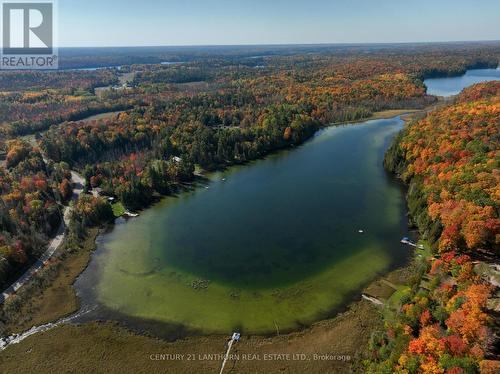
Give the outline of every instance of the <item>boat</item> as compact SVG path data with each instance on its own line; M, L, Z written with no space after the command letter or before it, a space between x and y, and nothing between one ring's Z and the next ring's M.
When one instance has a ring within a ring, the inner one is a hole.
M409 245L420 249L424 249L424 246L422 244L418 244L418 245L413 241L407 237L403 237L401 240L401 243Z

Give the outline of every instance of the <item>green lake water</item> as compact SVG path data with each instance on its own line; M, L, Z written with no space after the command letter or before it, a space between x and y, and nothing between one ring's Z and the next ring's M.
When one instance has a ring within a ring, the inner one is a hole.
M360 289L379 274L407 260L410 250L398 242L407 232L403 190L384 170L382 163L384 153L393 137L402 127L402 119L396 117L351 125L326 128L300 147L275 154L253 163L210 175L208 184L177 196L166 198L134 219L118 222L112 231L99 237L98 248L88 268L77 281L77 289L85 295L85 302L99 305L122 316L161 323L179 324L201 332L230 332L235 329L255 333L292 330L330 315L353 299L360 299Z

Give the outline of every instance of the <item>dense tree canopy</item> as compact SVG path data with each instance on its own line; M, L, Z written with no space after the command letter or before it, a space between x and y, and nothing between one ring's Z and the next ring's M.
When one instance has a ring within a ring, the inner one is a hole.
M441 226L443 230L435 230L432 241L438 241L439 250L444 251L459 248L473 250L482 247L498 249L499 241L498 233L500 226L498 210L500 187L499 161L500 93L500 83L495 81L473 86L467 89L458 97L457 104L433 112L420 121L407 128L391 156L397 155L396 165L392 164L393 168L398 170L405 181L416 183L421 194L419 198L423 203L421 211L415 211L420 218L420 222L432 227L437 225Z
M54 163L46 164L38 150L27 143L20 140L14 140L7 143L7 153L6 168L0 167L0 285L4 284L12 272L26 264L38 255L49 237L57 228L61 220L61 209L59 204L67 202L71 195L71 178L69 167L66 163Z
M132 210L144 208L157 196L171 193L193 179L196 167L211 170L249 161L279 149L297 145L309 138L319 128L333 123L363 119L380 110L403 108L424 108L437 100L426 94L423 78L431 76L457 75L472 67L492 67L498 64L499 49L494 45L460 45L443 46L287 48L264 53L258 48L211 51L151 51L151 55L141 56L131 49L126 56L113 53L104 56L89 50L87 55L70 54L62 62L65 67L125 65L120 67L95 70L44 72L0 72L0 285L4 285L41 253L61 221L61 210L72 194L70 168L80 171L85 176L87 189L115 198ZM470 250L497 245L498 213L498 153L498 86L481 85L466 91L455 106L438 111L407 130L399 147L391 149L396 158L390 162L416 187L410 195L410 209L415 219L444 252L451 249ZM437 315L413 312L409 328L417 328L417 319L425 329L425 342L418 341L408 353L410 362L419 351L438 357L428 349L426 341L439 335L433 325L438 321L453 330L454 337L447 340L451 352L472 352L468 342L473 341L481 347L482 337L471 332L465 314L470 306L447 307L456 292L441 304ZM84 193L75 203L69 237L80 241L87 227L112 220L112 210L106 198ZM487 291L464 287L459 297L477 300ZM108 118L88 119L91 115L114 111L121 112ZM39 149L19 136L35 133ZM408 310L420 311L417 307L408 306ZM173 64L158 64L163 61L177 62Z
M488 299L494 288L487 277L481 277L472 258L480 258L485 252L497 257L499 248L500 158L500 81L475 85L464 90L452 105L433 111L422 119L412 123L405 129L386 155L385 165L397 172L409 186L408 201L412 217L423 235L434 244L440 255L430 259L424 268L425 275L414 283L411 292L401 300L401 306L395 317L386 319L387 331L373 337L371 344L374 359L367 369L374 373L477 373L489 349L492 339L491 316L486 312Z

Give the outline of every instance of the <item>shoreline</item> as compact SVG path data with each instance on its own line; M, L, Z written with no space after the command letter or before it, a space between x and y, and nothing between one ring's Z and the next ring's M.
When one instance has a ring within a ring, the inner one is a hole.
M415 115L433 110L437 102L423 109L404 109L386 110L373 113L370 117L356 121L349 121L330 124L324 127L336 126L348 124L355 124L372 120L385 119L401 116L401 119L406 122L410 120ZM77 253L77 254L89 257L86 265L73 277L70 286L72 295L73 293L78 300L78 305L80 304L80 300L76 295L76 289L74 288L74 284L83 271L85 270L90 262L93 253L97 248L97 240L102 233L107 230L112 229L112 227L102 227L104 228L99 228L98 233L91 232L89 236L94 238L91 249L87 242L84 249L85 254ZM341 307L335 308L331 311L325 314L327 318L322 318L317 321L313 322L313 324L326 319L330 319L336 315L338 310L345 310L352 303L354 298L350 297L351 302L348 302ZM44 322L42 323L54 322L61 318L66 317L71 314L78 312L78 308L72 311L59 314L58 316L56 312L52 319L39 318ZM36 299L43 299L43 293L52 288L50 284L48 287L45 287L41 295L37 295ZM402 266L396 265L396 267L389 268L384 274L387 274L398 269ZM36 325L24 325L25 329L26 330ZM18 329L10 331L15 333L24 332ZM68 260L64 258L60 262L64 263ZM190 186L196 188L196 182L195 184ZM81 248L75 252L82 252ZM29 296L25 295L24 297L30 298ZM66 248L60 248L64 251ZM27 284L28 288L31 284ZM22 290L29 292L29 290ZM178 191L181 193L184 191ZM55 264L51 264L52 267ZM261 335L266 336L266 334ZM144 208L148 209L149 207Z
M415 255L411 254L407 263L403 266L399 265L384 272L366 285L360 291L355 293L360 297L350 297L342 307L336 308L324 317L309 325L299 329L295 329L284 334L276 336L272 333L264 334L247 335L257 344L262 344L266 341L278 338L287 340L296 339L297 335L304 336L312 335L316 336L328 333L328 329L323 331L326 325L332 328L339 328L347 322L343 320L349 316L355 319L365 318L364 314L356 315L355 311L366 307L367 303L376 312L371 319L373 323L383 321L375 306L368 301L361 299L361 295L366 293L377 298L388 299L395 291L389 292L381 283L394 273L403 272L409 269L414 261ZM139 331L125 324L106 320L98 322L86 322L75 325L71 324L59 326L49 331L37 334L14 346L21 346L37 339L45 334L56 334L67 326L74 328L83 328L94 325L103 326L112 326L110 334L120 334L124 331L132 337L140 337L165 342L162 338L150 337L146 331ZM56 310L51 318L44 318L43 314L37 318L45 323L57 321L64 317L77 313L80 308L80 301L73 286L77 278L89 264L92 254L96 247L95 238L92 242L92 248L84 249L86 260L85 266L77 272L66 287L77 303L70 312L61 313L58 317ZM378 119L389 118L406 115L402 118L405 122L418 113L424 113L432 108L427 107L419 110L393 110L378 112L369 118L354 122L350 121L345 123L356 123ZM224 335L209 333L198 335L193 335L176 338L174 342L168 344L181 345L188 341L195 346L206 339L225 339ZM49 284L38 298L43 303L44 298L48 297L50 302L50 294L55 285ZM354 351L358 354L366 351L366 344L356 344ZM25 330L33 325L28 323L23 326ZM20 327L12 332L24 331ZM328 344L335 345L336 339ZM341 125L339 124L332 124L328 126ZM33 306L30 301L29 307ZM37 320L36 316L33 320Z
M64 323L46 331L35 334L16 344L9 345L1 354L0 371L8 372L15 365L19 365L19 357L26 357L21 364L32 368L32 360L45 360L47 353L59 349L63 345L72 345L65 353L71 356L80 355L82 349L91 355L92 362L99 363L100 359L93 355L101 354L99 348L111 350L105 365L112 367L123 365L127 368L138 365L135 372L146 373L152 370L172 370L167 372L178 372L182 369L198 370L210 368L217 369L221 363L219 359L192 360L175 360L151 359L150 355L163 354L171 355L180 354L212 355L223 354L225 350L224 345L229 336L218 334L189 336L170 341L138 332L114 321L93 321L85 323ZM333 372L343 373L349 370L362 371L362 361L368 357L367 345L373 331L383 329L382 308L366 300L361 299L348 303L345 309L337 313L334 317L318 321L301 330L272 336L254 335L244 335L238 344L234 353L260 356L277 352L283 352L327 355L332 354L343 356L346 360L335 360ZM237 359L233 357L231 365L235 365L244 372L253 372L265 370L281 370L285 367L303 372L321 367L332 373L332 361L291 361L287 362ZM386 283L396 284L412 275L418 257L413 253L409 263L373 280L361 292L387 301L395 291ZM51 357L42 371L49 373L64 366L66 360L58 361L57 357ZM132 359L123 360L122 351L125 345L127 350L134 350L139 361L134 363ZM79 345L71 344L75 339L79 340Z
M116 321L124 326L128 326L130 330L140 333L149 333L154 336L170 340L172 336L208 336L214 334L224 334L226 331L213 331L171 321L157 320L132 316L108 308L104 305L95 302L90 294L84 290L91 288L92 282L91 281L79 286L79 294L84 300L90 300L90 303L84 303L88 308L97 305L95 312L85 316L82 322L87 322L93 319L98 319ZM306 322L302 321L295 326L284 329L281 332L291 333L303 330L309 328L313 324L323 320L331 319L348 308L350 304L361 298L361 291L373 281L391 272L407 265L412 256L408 254L405 260L396 262L391 264L384 269L370 277L363 282L354 290L348 293L343 297L343 301L330 306L322 312L317 314L312 318ZM381 118L372 118L361 122L377 120L384 118L397 118L404 114L408 116L428 110L428 107L420 110L402 109L378 112L376 116ZM266 336L272 336L275 329L270 327L264 331L250 331L249 333L253 335ZM405 192L403 187L396 178L389 178L401 189L403 198ZM406 221L406 217L403 213L399 219ZM114 230L112 225L109 230ZM249 161L250 164L256 161ZM325 129L325 127L317 131ZM242 333L246 333L243 329Z

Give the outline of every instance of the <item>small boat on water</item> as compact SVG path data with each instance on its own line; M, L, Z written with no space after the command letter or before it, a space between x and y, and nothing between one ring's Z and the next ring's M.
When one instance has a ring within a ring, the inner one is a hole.
M401 240L401 243L409 245L420 249L424 249L424 246L421 244L417 244L413 241L407 237L403 237Z

